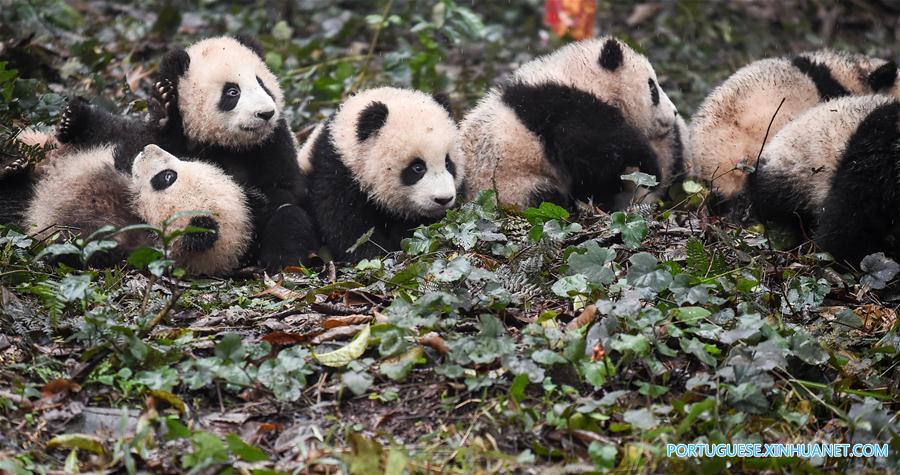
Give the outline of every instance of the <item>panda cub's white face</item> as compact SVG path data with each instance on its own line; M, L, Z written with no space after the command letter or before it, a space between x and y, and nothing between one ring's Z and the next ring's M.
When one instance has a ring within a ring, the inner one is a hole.
M370 198L384 209L406 218L427 217L432 218L440 216L456 203L457 191L463 180L464 166L458 140L458 129L449 112L430 96L418 91L384 87L361 92L347 100L335 116L331 125L334 144L344 163Z
M193 212L177 218L170 225L170 230L183 228L189 225L211 230L213 232L186 234L173 241L172 253L175 259L193 273L213 274L234 268L250 243L251 229L250 213L243 190L218 167L203 162L183 161L153 144L146 146L133 162L131 189L136 213L147 223L159 228L168 220L180 213Z
M186 51L190 59L187 70L178 83L179 104L186 135L200 142L222 144L236 149L256 145L271 136L278 122L283 103L283 94L275 77L257 54L232 37L219 37L201 41L189 47Z

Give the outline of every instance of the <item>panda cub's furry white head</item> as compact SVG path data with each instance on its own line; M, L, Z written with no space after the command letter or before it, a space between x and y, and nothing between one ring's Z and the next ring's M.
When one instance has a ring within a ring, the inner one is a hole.
M250 214L243 190L219 168L205 162L181 160L155 145L148 145L135 159L133 164L131 188L133 209L146 223L159 227L179 213L188 213L169 223L170 229L180 229L189 226L208 229L212 232L182 235L173 242L173 256L192 273L211 274L236 267L249 245L252 232Z
M173 241L171 251L178 264L193 274L216 274L236 268L252 240L251 218L242 189L228 176L215 166L202 162L183 161L154 145L147 145L135 160L132 175L114 168L113 147L108 146L64 152L52 160L38 182L26 213L25 224L42 239L51 237L57 233L73 237L85 237L108 224L116 228L143 223L162 229L164 222L180 213L191 212L169 223L169 232L191 226L208 229L213 232L184 234ZM141 246L157 246L153 235L141 229L114 234L106 238L119 243L115 253L100 261L110 265L116 264L116 257L124 257Z
M345 101L333 117L330 128L336 150L355 179L372 200L382 208L402 217L438 217L455 204L458 190L463 181L464 167L458 147L457 127L448 111L427 94L417 91L388 87L382 87L361 92Z
M500 200L521 207L525 207L570 196L579 200L613 201L609 196L621 187L620 174L627 173L618 163L643 157L654 152L636 153L640 141L658 142L660 149L666 148L675 130L677 109L659 85L656 73L648 59L612 36L570 43L550 54L525 63L504 82L492 89L461 122L462 147L468 165L467 190L470 198L483 189L496 189ZM592 185L579 185L584 179L583 171L588 167L609 169L602 180L592 177ZM574 156L570 150L590 141L597 141L595 150ZM665 183L670 167L657 167L659 171L645 163L645 171L663 175L656 178ZM577 185L583 189L593 185L593 197L575 189ZM603 138L606 133L621 139L621 143ZM623 143L628 143L629 152L614 149ZM621 133L626 129L630 136L626 140ZM549 135L554 135L554 144L548 144Z
M186 136L201 143L218 144L234 148L240 148L256 145L271 136L281 115L283 104L283 93L276 78L264 62L262 52L255 43L243 42L238 38L223 36L199 41L186 49L179 60L188 64L179 64L184 73L178 80L179 107Z
M666 136L673 128L677 114L676 107L659 85L656 73L648 59L609 36L569 44L552 53L524 64L512 76L523 83L535 85L555 83L586 91L621 110L629 123L637 127L650 138Z
M755 163L764 141L770 143L780 130L807 110L823 102L850 95L889 94L900 97L897 63L859 54L853 54L823 49L817 51L801 53L792 57L767 58L750 63L735 72L705 98L692 119L690 148L692 155L690 174L709 184L714 193L726 201L737 198L744 192L748 173Z

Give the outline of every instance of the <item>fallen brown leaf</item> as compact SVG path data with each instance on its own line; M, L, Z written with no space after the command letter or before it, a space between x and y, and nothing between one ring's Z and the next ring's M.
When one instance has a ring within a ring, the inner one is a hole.
M373 314L375 317L375 321L378 323L384 323L388 321L389 320L387 316L376 310L373 310Z
M889 330L893 327L897 320L897 313L892 309L873 304L866 304L854 309L854 313L861 319L863 325L861 329L869 333Z
M317 332L302 334L283 332L273 332L262 337L262 340L272 345L286 346L298 344L307 341L316 336L321 334L321 332Z
M442 355L445 355L449 353L449 349L446 344L444 340L438 333L434 332L430 332L418 340L421 345L427 346L432 348Z
M45 384L41 390L43 398L48 398L52 396L63 392L72 393L76 393L81 390L81 386L73 381L66 379L55 379Z
M282 282L284 281L277 282L273 280L266 274L264 274L264 282L268 288L257 294L253 295L254 299L262 296L271 295L281 300L293 300L302 299L307 294L295 291L283 287Z
M327 330L338 327L350 325L355 325L367 323L373 320L374 316L355 314L357 315L336 316L325 319L323 323L324 328Z
M351 325L336 327L328 330L324 332L312 339L312 344L317 344L328 341L353 337L367 325L361 324L359 325Z
M375 305L382 302L383 299L371 293L362 291L346 291L343 296L343 303L347 306L352 306Z
M586 306L578 317L569 322L566 326L567 330L572 330L580 328L593 323L597 316L597 307L593 304Z

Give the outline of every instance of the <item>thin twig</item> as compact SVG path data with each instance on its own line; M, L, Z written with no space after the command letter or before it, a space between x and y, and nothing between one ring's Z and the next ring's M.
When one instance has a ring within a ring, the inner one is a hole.
M363 83L365 78L368 73L381 32L383 30L387 23L388 14L393 4L393 0L388 0L382 12L381 19L377 26L365 58L365 62L362 69L353 85L348 92L356 92Z
M151 293L153 285L155 285L156 279L156 275L152 273L149 279L148 285L143 296L139 311L139 315L143 316L146 310L146 307L148 303L150 293Z
M166 304L147 324L140 332L139 336L143 338L149 335L152 331L172 309L182 293L182 291L175 288L172 292L172 296Z
M753 173L755 173L758 168L758 164L765 145L770 132L772 126L777 115L786 99L785 96L780 102L775 112L771 118L769 123L764 137L759 150L756 160Z

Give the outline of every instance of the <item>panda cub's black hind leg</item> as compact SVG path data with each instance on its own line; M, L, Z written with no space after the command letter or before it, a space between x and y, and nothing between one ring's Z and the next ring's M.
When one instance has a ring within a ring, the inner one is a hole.
M135 155L151 140L152 133L146 124L139 120L111 113L90 104L82 98L76 98L69 101L64 109L59 122L57 132L57 139L64 144L69 144L79 147L89 147L107 144L115 144L118 148L122 148L126 154Z
M315 231L315 227L308 213L302 208L296 205L284 205L275 211L260 233L259 254L259 261L269 272L276 272L289 265L295 265L299 263L308 263L308 258L311 252L317 251L320 246L319 238Z
M57 127L56 137L61 143L68 144L80 144L89 142L86 132L94 121L91 116L92 112L91 107L84 99L76 97L68 101L61 114Z
M824 211L821 216L813 239L819 247L830 253L839 261L854 267L858 266L864 256L880 251L892 251L884 248L885 241L890 233L900 209L895 195L888 198L871 185L871 180L866 181L858 180L859 177L837 177L823 207Z
M823 209L814 238L818 245L839 260L856 267L864 256L880 251L893 251L884 247L900 215L900 191L898 187L900 176L900 103L894 103L876 109L863 120L848 142L831 184L829 192L823 204Z

